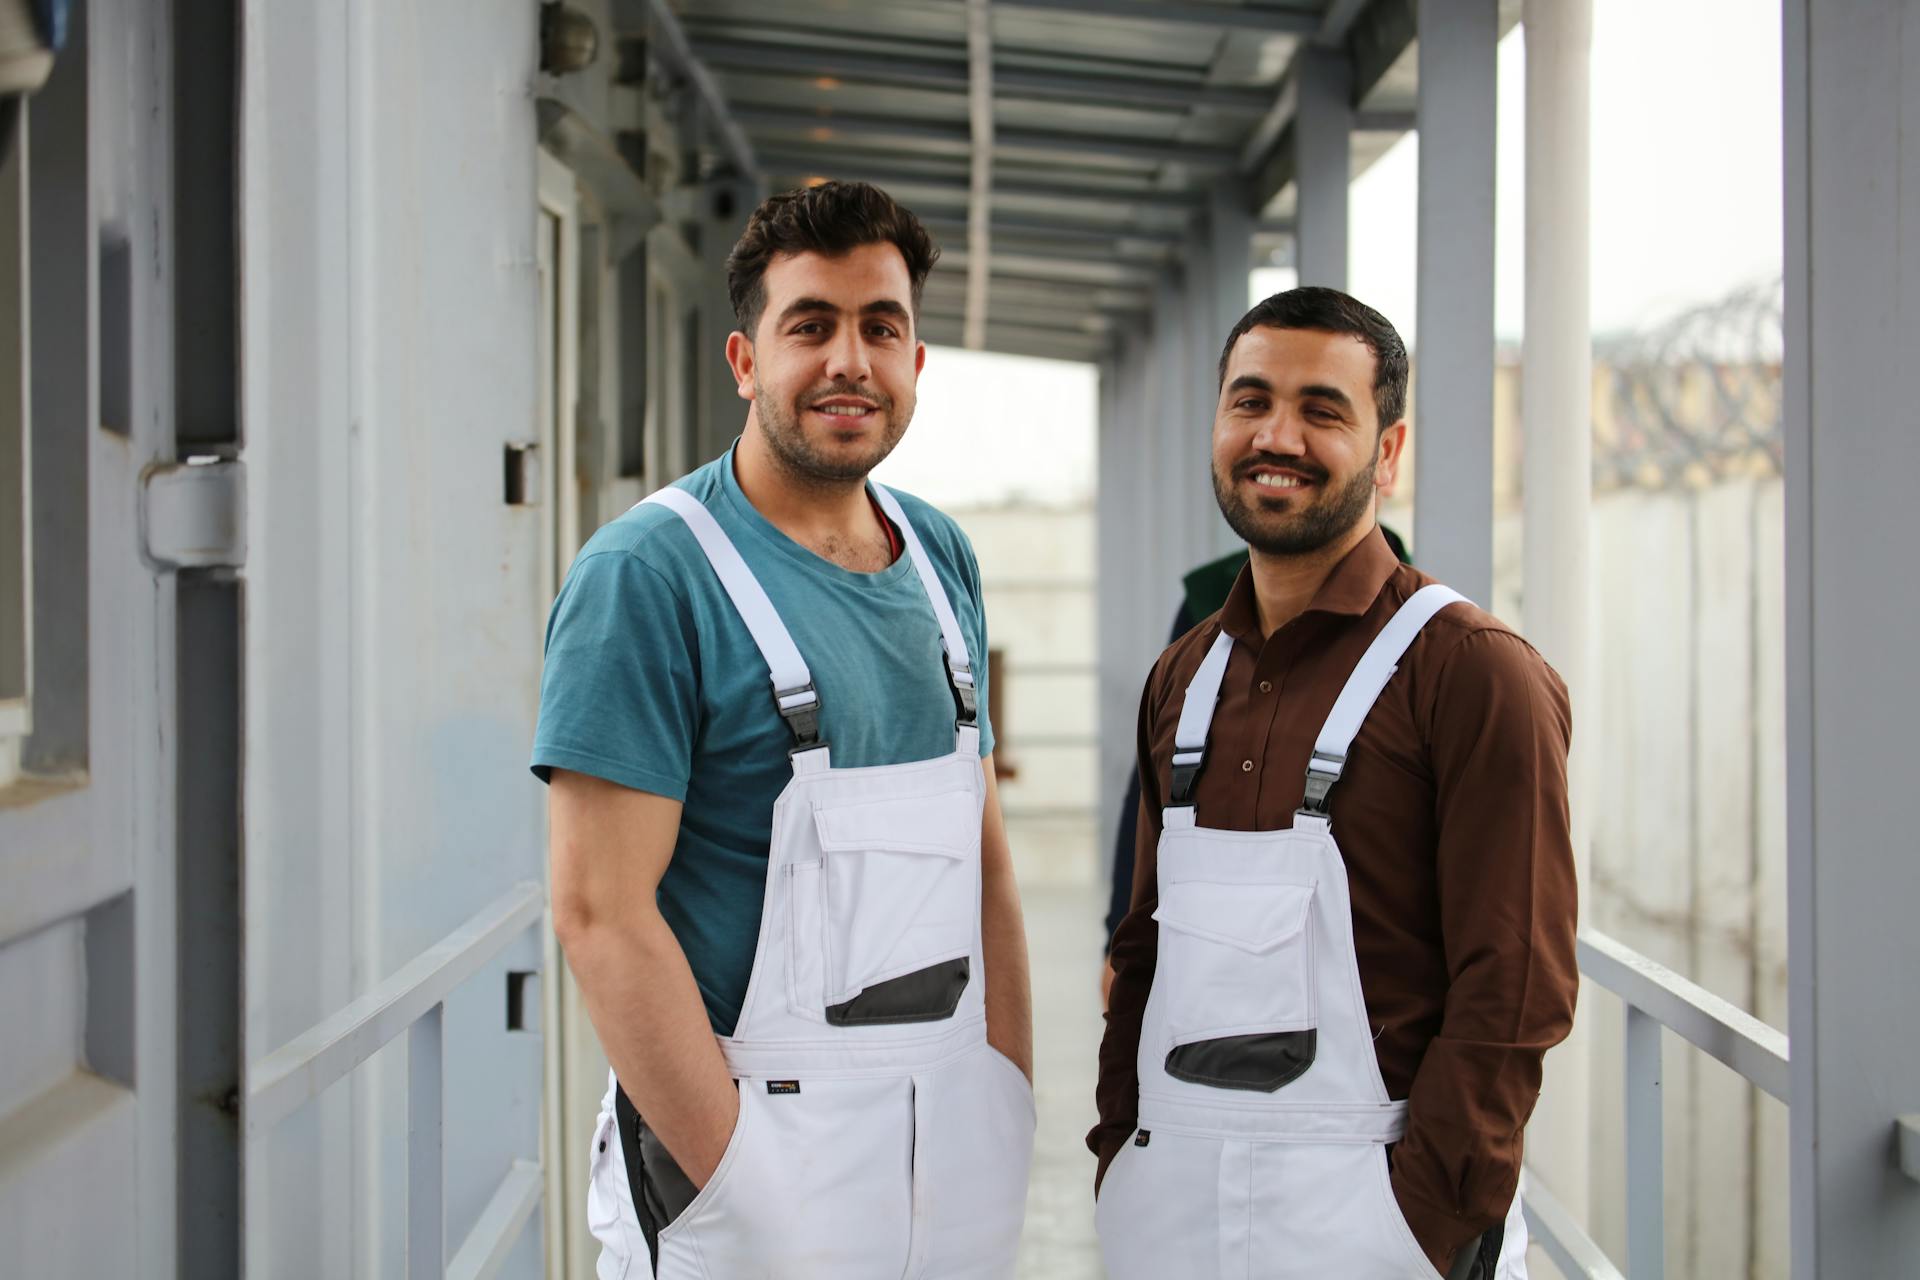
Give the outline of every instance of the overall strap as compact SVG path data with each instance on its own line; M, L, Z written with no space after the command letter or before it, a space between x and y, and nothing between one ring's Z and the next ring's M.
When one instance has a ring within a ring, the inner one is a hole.
M1193 805L1193 788L1203 763L1211 724L1233 644L1233 637L1223 629L1216 636L1213 643L1188 685L1176 731L1167 809L1185 809L1190 820Z
M707 507L686 490L669 486L649 495L641 504L659 505L672 511L688 525L769 668L776 707L795 740L792 756L827 748L819 733L820 701L808 668L773 605L736 548Z
M963 737L971 730L977 752L978 712L976 685L965 638L947 593L916 531L893 493L885 486L875 483L871 486L877 500L886 514L899 528L909 556L932 606L942 635L948 679L956 709L956 731Z
M1366 716L1397 669L1400 659L1428 621L1449 604L1465 601L1465 597L1442 584L1431 584L1417 591L1405 601L1367 649L1344 686L1318 736L1308 766L1304 803L1300 812L1324 817L1327 813L1328 794L1341 775L1348 751Z

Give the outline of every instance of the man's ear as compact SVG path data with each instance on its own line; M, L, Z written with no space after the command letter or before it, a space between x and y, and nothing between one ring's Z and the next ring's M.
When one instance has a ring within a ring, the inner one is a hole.
M927 345L922 341L917 341L915 355L915 373L916 381L924 369L927 353Z
M726 345L726 357L736 382L737 395L743 400L752 401L756 398L756 367L753 343L743 331L736 330L729 334Z
M1403 418L1382 432L1377 443L1375 486L1377 494L1383 498L1391 497L1397 485L1399 467L1404 456L1409 430L1407 423Z

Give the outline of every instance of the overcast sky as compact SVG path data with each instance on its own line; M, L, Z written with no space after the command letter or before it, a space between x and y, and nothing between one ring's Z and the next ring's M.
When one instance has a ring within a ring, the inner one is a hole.
M1638 328L1781 272L1782 186L1780 9L1771 0L1601 0L1595 6L1592 103L1592 319L1597 333ZM943 505L962 506L1027 497L1053 503L1088 500L1093 491L1097 378L1090 366L935 348L930 351L914 427L877 476ZM1390 317L1414 344L1418 139L1411 133L1353 185L1349 290ZM1506 339L1521 335L1523 287L1524 48L1517 28L1499 53L1496 332ZM1255 297L1284 286L1289 273L1257 271L1249 285Z

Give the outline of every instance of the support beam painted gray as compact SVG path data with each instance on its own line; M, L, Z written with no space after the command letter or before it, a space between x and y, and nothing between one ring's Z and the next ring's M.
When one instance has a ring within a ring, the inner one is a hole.
M995 132L993 51L990 0L967 0L969 75L970 184L966 234L969 254L963 340L967 349L978 350L984 346L987 322L989 277L991 265L991 213Z
M1348 251L1348 197L1351 169L1350 142L1353 120L1350 64L1344 52L1308 47L1295 61L1297 103L1292 133L1295 156L1293 170L1298 189L1297 263L1300 284L1346 288Z
M1525 7L1526 43L1525 339L1522 369L1524 448L1523 573L1525 630L1531 642L1563 677L1577 717L1589 691L1589 520L1591 505L1591 345L1589 295L1591 0L1529 0ZM1590 1040L1579 1022L1568 1040L1549 1055L1544 1100L1529 1130L1529 1160L1573 1213L1587 1216L1592 1159ZM1569 763L1572 842L1579 884L1587 888L1591 824L1587 776L1591 746L1576 733Z
M1487 608L1493 599L1493 477L1494 245L1497 0L1421 0L1419 57L1418 360L1413 438L1418 478L1414 520L1415 550L1421 568Z
M1784 396L1786 537L1787 835L1790 976L1792 1272L1796 1277L1907 1276L1920 1256L1920 1184L1901 1174L1895 1119L1920 1110L1920 984L1920 932L1913 927L1913 904L1920 899L1920 860L1912 856L1911 768L1913 727L1920 719L1911 640L1920 622L1899 530L1920 458L1920 414L1910 388L1912 356L1920 340L1920 149L1920 26L1903 0L1787 0L1784 6L1786 267Z
M705 67L695 55L674 11L666 0L646 0L650 42L657 56L679 77L692 85L706 115L707 122L740 176L751 179L758 176L760 170L751 143L731 114L728 102Z

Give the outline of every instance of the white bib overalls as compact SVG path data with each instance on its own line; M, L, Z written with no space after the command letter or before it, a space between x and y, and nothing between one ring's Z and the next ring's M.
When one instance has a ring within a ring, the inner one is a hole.
M1380 1073L1360 985L1345 865L1332 834L1326 800L1359 727L1413 639L1436 611L1463 597L1436 584L1411 596L1370 646L1339 696L1313 750L1304 805L1290 829L1262 832L1217 831L1196 825L1192 793L1233 640L1222 631L1189 684L1176 734L1173 781L1158 850L1158 958L1138 1046L1138 1130L1110 1165L1097 1202L1096 1223L1110 1280L1228 1280L1431 1280L1436 1275L1396 1205L1384 1148L1405 1134L1407 1103L1389 1099ZM1497 1276L1524 1280L1525 1231L1517 1200L1506 1221Z
M793 777L776 801L756 957L737 1027L720 1042L741 1097L737 1125L713 1177L657 1237L660 1280L981 1280L1011 1276L1023 1218L1034 1130L1033 1094L1021 1071L985 1041L980 855L984 787L969 654L950 602L912 526L888 489L875 485L876 497L898 527L941 627L958 713L954 752L936 759L881 767L834 769L818 732L820 698L790 635L738 552L703 505L677 488L647 498L676 512L690 527L769 666L775 701L794 734ZM635 1138L616 1123L612 1077L593 1146L588 1222L602 1245L599 1280L648 1275L649 1250L635 1211L623 1151Z

